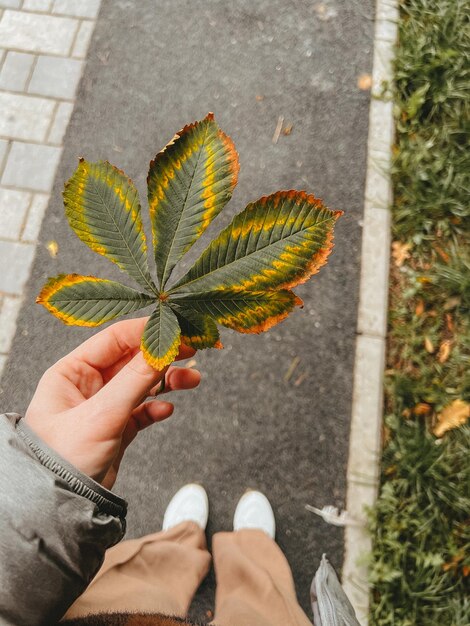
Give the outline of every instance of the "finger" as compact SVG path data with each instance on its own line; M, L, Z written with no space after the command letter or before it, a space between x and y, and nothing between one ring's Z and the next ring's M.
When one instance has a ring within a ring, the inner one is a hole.
M140 431L156 422L162 421L170 417L174 410L174 405L168 402L157 400L147 402L142 402L133 412L131 418L128 422L122 436L122 444L120 454L120 459L127 447L133 440Z
M141 340L145 325L150 317L146 316L117 322L94 335L79 346L63 359L65 359L69 356L81 360L98 369L104 369L113 365L129 352L134 351L140 347ZM187 359L195 354L194 349L190 348L183 344L181 344L179 353L175 360Z
M74 357L86 362L93 367L101 369L111 366L133 349L139 348L145 325L149 318L149 316L120 321L109 326L91 337L71 352L69 356Z
M198 386L201 380L201 375L199 371L194 369L182 368L171 366L168 371L165 377L165 383L164 390L160 393L161 382L150 389L148 396L153 396L157 394L165 393L179 390L192 389Z
M156 422L162 421L170 417L174 410L174 406L172 403L158 400L145 402L138 406L133 413L132 418L135 424L137 431L140 431Z
M125 365L116 375L93 396L89 400L93 415L97 415L107 422L111 421L107 428L112 427L118 433L122 433L131 413L141 402L142 397L148 395L149 390L164 376L168 368L158 371L152 368L145 360L143 354L139 351L130 362Z
M101 371L103 382L106 383L118 373L139 351L141 347L137 347L130 350L115 363L107 368ZM188 353L188 348L182 344L181 344L179 353L175 360L177 361L185 359L191 357L194 353L190 347L191 352Z
M113 364L105 368L100 370L104 384L105 384L110 380L128 363L129 363L140 350L140 346L130 350L126 353L119 359Z

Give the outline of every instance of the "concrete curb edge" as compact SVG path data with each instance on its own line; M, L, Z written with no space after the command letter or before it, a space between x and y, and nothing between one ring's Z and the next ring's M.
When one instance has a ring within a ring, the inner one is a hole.
M398 0L376 0L376 13L371 97L362 244L360 285L349 454L347 473L347 505L348 517L361 521L360 525L347 525L345 531L345 552L342 578L343 586L355 609L361 626L368 626L369 594L367 558L372 550L372 540L366 528L365 509L373 506L377 497L381 451L381 432L383 405L383 377L385 362L385 347L387 324L391 216L389 209L392 197L390 170L394 133L393 100L381 96L385 84L393 81L393 62L397 37L399 15Z

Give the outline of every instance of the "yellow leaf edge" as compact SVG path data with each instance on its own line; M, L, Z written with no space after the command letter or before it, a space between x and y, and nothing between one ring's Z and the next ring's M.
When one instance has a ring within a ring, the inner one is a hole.
M39 294L36 298L36 303L41 304L53 315L67 325L71 325L87 327L96 327L108 320L93 322L85 321L65 313L61 311L50 302L50 298L64 287L71 286L83 282L114 282L106 279L102 279L92 275L66 274L60 274L54 277L50 277L42 288Z

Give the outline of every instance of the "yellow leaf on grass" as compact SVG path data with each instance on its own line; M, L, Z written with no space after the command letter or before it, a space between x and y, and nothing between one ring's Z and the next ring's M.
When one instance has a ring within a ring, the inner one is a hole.
M421 316L424 312L425 308L424 302L421 298L417 303L415 309L415 313L417 316Z
M440 363L443 363L447 361L450 355L451 351L451 341L449 340L444 340L440 345L437 358Z
M410 251L411 245L409 244L403 243L399 241L394 241L392 244L392 256L394 260L396 267L401 267L407 258L408 259L410 256Z
M452 315L449 313L447 313L445 314L446 326L448 330L448 331L453 332L454 330L454 323Z
M427 352L431 354L433 353L435 349L431 340L427 335L424 340L424 346Z
M470 404L460 399L453 400L453 402L446 406L438 416L438 421L433 431L437 437L442 437L444 433L462 425L467 421L470 416Z
M427 415L431 412L432 408L429 404L424 402L420 402L413 408L413 412L416 416L420 416Z
M446 263L448 263L450 259L450 257L448 253L440 247L437 245L435 243L433 247L441 259Z

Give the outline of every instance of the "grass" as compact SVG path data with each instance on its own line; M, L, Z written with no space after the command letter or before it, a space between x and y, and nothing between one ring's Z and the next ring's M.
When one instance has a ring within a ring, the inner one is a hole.
M372 598L370 621L373 626L470 626L470 426L460 426L438 439L431 433L441 410L457 398L470 403L470 201L470 6L467 0L402 0L394 91L397 136L394 151L393 180L393 240L403 259L392 258L386 388L384 442L379 499L370 519L374 538L371 572Z

